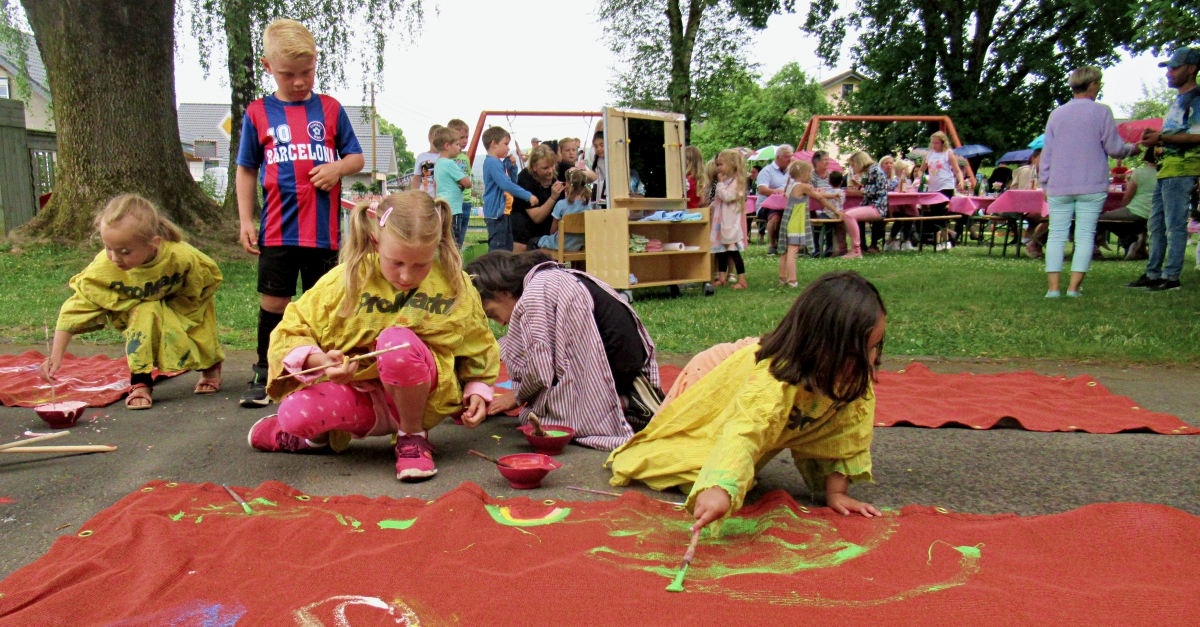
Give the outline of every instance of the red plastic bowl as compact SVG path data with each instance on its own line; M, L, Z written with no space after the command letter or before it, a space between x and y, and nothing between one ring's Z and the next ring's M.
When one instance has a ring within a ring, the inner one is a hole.
M560 436L548 436L539 437L532 434L534 428L530 425L521 425L518 429L524 433L528 441L537 453L551 456L561 454L566 446L574 438L575 430L569 427L554 425L543 425L543 430L548 433L557 431L567 434Z
M562 467L562 464L545 455L534 453L524 453L501 457L498 461L513 467L509 468L497 465L497 469L509 482L513 489L532 489L540 487L542 479L552 470Z
M68 428L74 426L86 407L87 403L80 401L62 401L64 402L45 404L34 407L34 411L50 426L57 429Z

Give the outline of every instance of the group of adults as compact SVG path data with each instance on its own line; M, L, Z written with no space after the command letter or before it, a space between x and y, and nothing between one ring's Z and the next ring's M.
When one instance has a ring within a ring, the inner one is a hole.
M551 213L556 203L565 196L567 176L574 170L581 170L592 187L592 200L602 202L606 200L605 177L606 160L603 131L598 129L591 139L592 151L585 151L580 138L567 138L546 142L533 138L531 149L525 154L525 167L518 173L517 184L531 193L532 197L527 201L517 198L513 199L510 217L513 236L513 252L520 252L537 247L538 240L551 233L552 224Z

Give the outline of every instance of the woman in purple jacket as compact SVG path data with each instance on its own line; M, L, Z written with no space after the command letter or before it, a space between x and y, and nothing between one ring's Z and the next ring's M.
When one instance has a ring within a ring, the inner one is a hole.
M1080 297L1080 288L1092 258L1096 226L1106 195L1109 178L1108 157L1123 158L1137 152L1137 145L1124 142L1120 137L1110 108L1095 101L1101 86L1101 70L1093 65L1075 69L1068 79L1074 98L1052 112L1047 123L1039 179L1048 197L1049 211L1049 232L1045 256L1048 285L1047 299L1060 297L1060 276L1066 239L1074 218L1075 224L1074 251L1072 259L1072 271L1067 296Z

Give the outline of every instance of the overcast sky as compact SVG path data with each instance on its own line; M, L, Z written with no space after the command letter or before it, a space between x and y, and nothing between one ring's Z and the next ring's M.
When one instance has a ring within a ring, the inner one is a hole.
M402 128L413 153L424 151L428 126L458 117L474 127L481 110L597 110L610 101L608 89L614 59L602 41L593 0L508 0L504 2L465 0L455 3L441 3L440 15L428 14L423 28L410 45L388 45L383 89L375 96L379 115ZM766 29L752 36L749 55L767 77L792 60L818 79L831 77L849 67L824 68L813 53L818 42L800 32L804 14L772 16ZM177 102L230 102L226 76L218 74L205 78L198 62L195 40L181 33L176 60ZM1140 55L1105 70L1103 100L1120 116L1120 105L1140 98L1142 80L1151 83L1163 75L1154 58ZM583 118L517 120L512 123L512 133L524 148L532 135L544 139L566 136L584 137L592 126ZM345 104L366 104L358 80L349 87L328 92ZM566 32L575 34L573 43L564 43ZM488 122L508 126L502 116Z

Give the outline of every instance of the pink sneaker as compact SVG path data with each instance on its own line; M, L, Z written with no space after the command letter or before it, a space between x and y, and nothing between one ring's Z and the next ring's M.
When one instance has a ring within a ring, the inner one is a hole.
M282 431L278 425L278 416L274 414L261 419L254 424L248 434L248 442L253 448L264 451L275 452L284 451L293 452L310 449L305 439Z
M404 481L410 481L426 479L435 475L437 471L432 457L435 447L428 441L427 437L416 435L406 435L398 437L395 449L397 457L397 479Z

